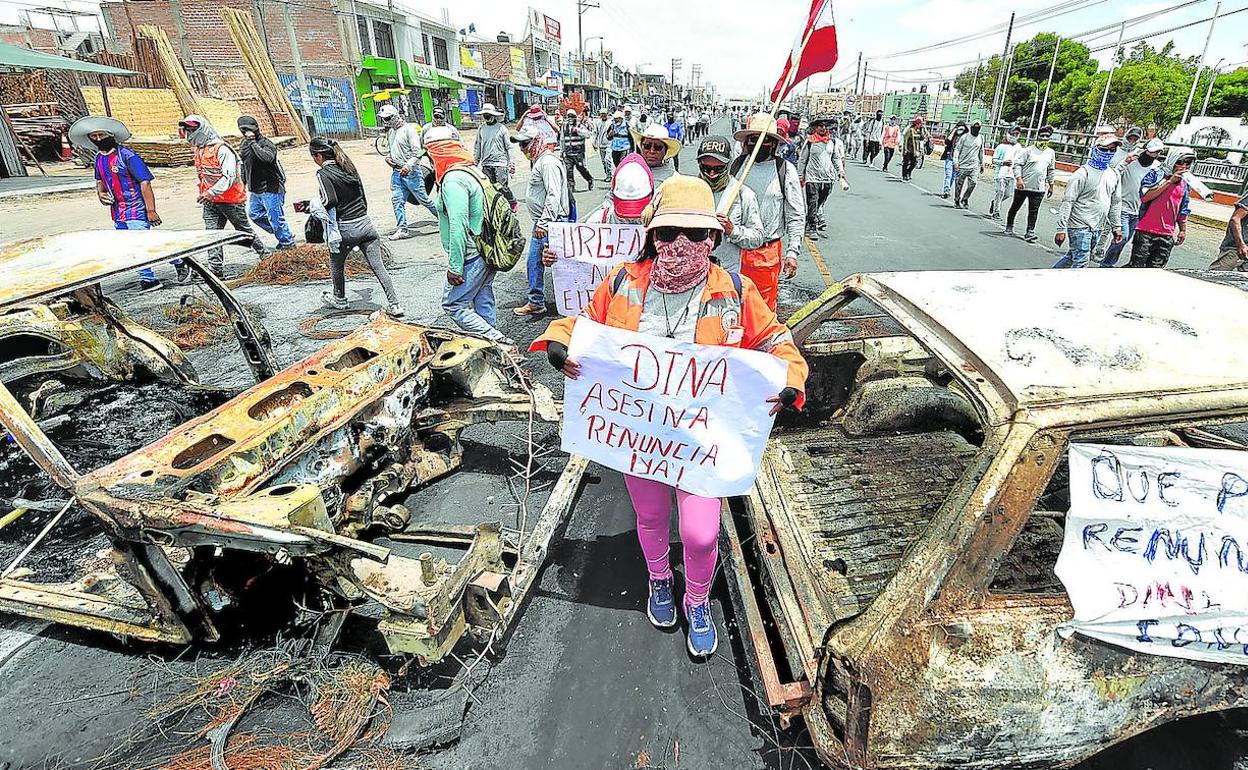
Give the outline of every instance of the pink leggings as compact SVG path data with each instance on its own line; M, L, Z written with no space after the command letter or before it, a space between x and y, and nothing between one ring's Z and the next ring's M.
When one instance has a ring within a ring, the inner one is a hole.
M703 603L707 600L716 565L721 503L720 499L703 497L675 490L679 511L679 531L684 550L686 593L684 602L686 606ZM636 513L638 536L651 580L672 578L669 556L669 527L673 488L657 481L625 475L625 482Z

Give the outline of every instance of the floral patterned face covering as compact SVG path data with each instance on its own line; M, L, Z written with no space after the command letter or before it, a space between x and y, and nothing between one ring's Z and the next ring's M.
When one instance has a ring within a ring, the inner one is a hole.
M651 284L660 291L666 293L678 293L687 291L705 281L709 272L711 251L714 247L713 236L701 241L691 241L682 233L672 242L655 241L655 248L657 253L651 275Z

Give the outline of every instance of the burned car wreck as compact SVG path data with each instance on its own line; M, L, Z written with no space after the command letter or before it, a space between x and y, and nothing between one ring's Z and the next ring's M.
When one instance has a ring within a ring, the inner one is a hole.
M801 714L822 760L837 768L1066 767L1151 728L1188 716L1248 706L1248 667L1145 654L1057 630L1072 617L1072 602L1054 571L1070 501L1067 455L1071 442L1248 450L1247 286L1241 277L1225 273L1180 274L1157 270L1099 271L892 272L851 276L788 321L811 366L808 410L778 422L750 495L724 504L731 586L765 698L783 720Z
M275 569L294 570L311 588L305 599L337 629L351 612L374 619L389 649L428 662L440 660L465 633L485 637L500 633L514 616L575 496L584 463L572 461L556 484L547 506L520 530L480 513L473 526L432 520L402 504L410 492L457 469L463 457L460 433L475 422L559 418L550 392L527 377L507 351L480 338L396 321L381 313L292 366L277 372L268 338L225 286L195 260L198 253L238 239L227 232L78 233L7 245L0 253L6 281L1 293L0 417L11 438L5 462L7 510L0 538L10 541L0 585L0 609L141 640L182 643L221 637L220 620L239 599L239 589ZM163 336L126 316L104 294L100 283L140 267L178 258L187 260L203 291L221 302L256 385L236 393L202 385L185 356ZM67 514L83 537L60 542L52 559L36 557L54 539L42 540ZM29 509L52 515L32 526L18 527ZM387 536L404 538L404 553L374 541ZM23 471L37 471L47 484L22 479ZM129 423L103 418L123 411Z

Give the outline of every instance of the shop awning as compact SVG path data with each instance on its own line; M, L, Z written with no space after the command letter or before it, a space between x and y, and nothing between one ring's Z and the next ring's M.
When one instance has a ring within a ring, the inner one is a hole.
M436 71L426 65L417 64L406 60L402 60L402 68L404 85L432 89L440 87ZM370 70L379 76L391 79L397 82L398 72L395 59L370 56L364 56L361 68Z
M561 92L556 90L534 86L515 86L519 89L536 95L547 98L561 95Z
M62 57L8 44L0 43L0 66L14 67L28 69L52 69L109 75L129 76L140 74L133 71Z
M480 83L461 76L449 75L439 71L437 75L439 82L439 87L456 89L467 86L479 86Z

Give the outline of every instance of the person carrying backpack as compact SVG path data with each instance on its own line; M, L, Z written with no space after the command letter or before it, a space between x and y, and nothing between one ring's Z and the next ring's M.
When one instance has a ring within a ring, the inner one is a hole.
M510 345L515 343L497 329L496 305L493 285L498 271L483 255L478 240L485 232L486 187L489 183L476 168L473 154L444 127L433 127L426 132L424 146L433 165L438 191L436 201L441 242L448 259L447 284L444 290L442 308L462 331Z

